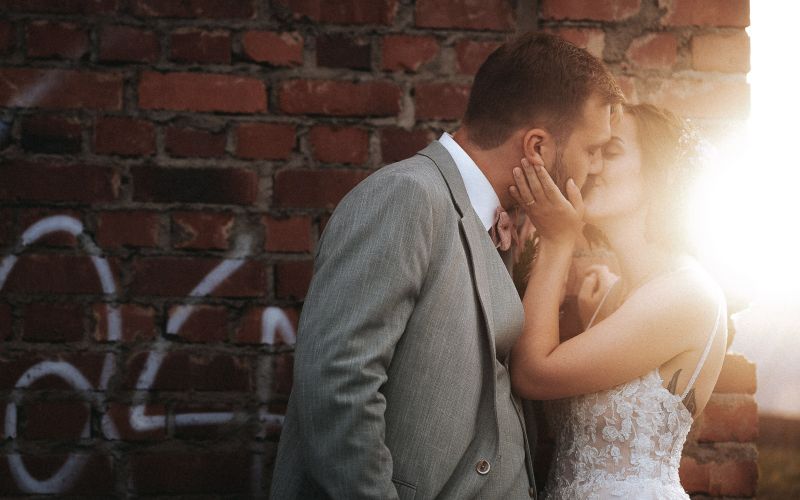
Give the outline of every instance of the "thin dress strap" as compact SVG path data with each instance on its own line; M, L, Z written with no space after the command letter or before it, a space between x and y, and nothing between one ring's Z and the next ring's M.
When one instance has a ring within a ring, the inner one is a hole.
M722 314L723 307L723 303L721 300L717 310L717 314L713 329L711 331L703 353L681 397L682 399L685 398L693 386L708 356L719 325Z
M602 308L611 291L615 287L612 284L606 291L604 295L598 305L585 329L588 330L593 324L599 312Z
M655 277L640 284L640 285L629 291L624 300L626 300L638 289L652 282L658 281L662 278L668 277L691 268L691 265L685 265L676 269L660 274ZM587 331L592 326L597 316L609 295L617 283L616 281L613 285L608 288L586 327Z

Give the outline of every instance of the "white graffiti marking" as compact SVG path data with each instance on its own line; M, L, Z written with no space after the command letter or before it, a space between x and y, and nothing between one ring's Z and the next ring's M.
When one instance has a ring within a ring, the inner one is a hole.
M113 301L118 301L117 284L107 260L102 256L102 252L85 232L82 223L71 216L57 215L42 219L28 228L10 254L0 261L0 290L5 283L24 248L46 235L56 232L67 232L76 237L94 265L105 296ZM66 462L48 479L38 479L31 476L19 453L7 454L9 466L16 483L23 491L31 493L63 493L71 488L88 459L88 455L74 453L69 455ZM65 361L44 361L30 367L16 382L15 388L21 389L48 375L60 377L77 391L90 392L94 389L77 368ZM225 259L215 268L189 293L188 297L206 297L243 265L251 242L248 237L238 239L230 258ZM277 333L286 345L295 344L296 335L290 320L280 308L269 307L262 314L261 343L274 346ZM147 357L136 383L136 389L151 389L165 356L166 339L159 338ZM166 427L165 415L146 415L146 396L141 396L132 407L129 414L129 422L132 429L142 432ZM224 424L238 416L235 412L206 412L174 415L176 424L183 426ZM122 335L122 321L119 308L111 303L106 305L108 341L119 341ZM194 305L184 305L175 309L168 319L166 334L177 334L194 311ZM264 455L254 453L251 474L253 494L259 495L263 488ZM11 402L6 406L4 431L6 437L16 439L17 419L17 403ZM98 387L104 392L116 366L114 355L109 353L105 358ZM273 414L262 408L258 414L260 423L270 426L281 426L284 416ZM119 438L119 432L111 418L105 414L101 424L104 433L111 438ZM102 405L102 395L95 393L95 404ZM81 435L89 435L88 420Z
M10 470L18 486L24 491L30 493L58 493L68 490L77 478L89 455L70 454L59 470L48 479L40 480L30 475L20 455L16 454L9 454L8 461ZM44 361L30 367L17 381L15 388L21 389L29 386L37 380L48 375L54 375L63 379L75 389L81 391L88 391L92 389L91 384L75 367L66 362ZM6 436L16 437L16 430L17 410L14 402L7 404L5 428ZM89 422L88 419L81 434L85 436L89 434Z
M262 315L262 335L261 342L268 345L275 345L275 334L279 332L285 343L289 345L294 345L296 341L294 329L289 319L283 311L274 307L270 307L265 309Z

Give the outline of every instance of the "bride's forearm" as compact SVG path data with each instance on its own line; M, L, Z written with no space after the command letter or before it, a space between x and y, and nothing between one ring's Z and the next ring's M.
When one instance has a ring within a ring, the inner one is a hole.
M561 293L567 279L573 252L574 244L554 243L543 241L540 245L533 266L523 300L525 319L523 330L512 351L511 366L512 381L517 391L523 395L535 391L533 385L542 380L542 371L546 369L546 358L559 345L559 313Z

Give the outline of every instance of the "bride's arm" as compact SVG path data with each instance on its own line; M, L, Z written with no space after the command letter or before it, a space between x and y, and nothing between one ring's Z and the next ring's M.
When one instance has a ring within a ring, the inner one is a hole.
M583 333L559 344L558 321L559 294L569 268L582 210L580 194L574 184L568 183L569 202L564 199L542 167L530 168L526 166L528 184L521 183L522 172L515 172L518 187L511 191L517 202L524 206L540 234L540 247L524 297L525 321L523 332L512 350L510 368L513 387L520 396L532 399L551 399L598 391L629 381L654 369L673 357L695 347L697 332L707 332L713 325L716 300L709 283L705 283L700 275L689 273L652 283L640 289L607 318Z

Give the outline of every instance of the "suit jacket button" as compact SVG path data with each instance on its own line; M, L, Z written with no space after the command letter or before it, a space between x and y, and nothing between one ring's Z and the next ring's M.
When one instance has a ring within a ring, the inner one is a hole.
M490 471L491 467L490 463L486 460L482 459L477 462L476 466L476 470L478 474L482 475L486 475Z

